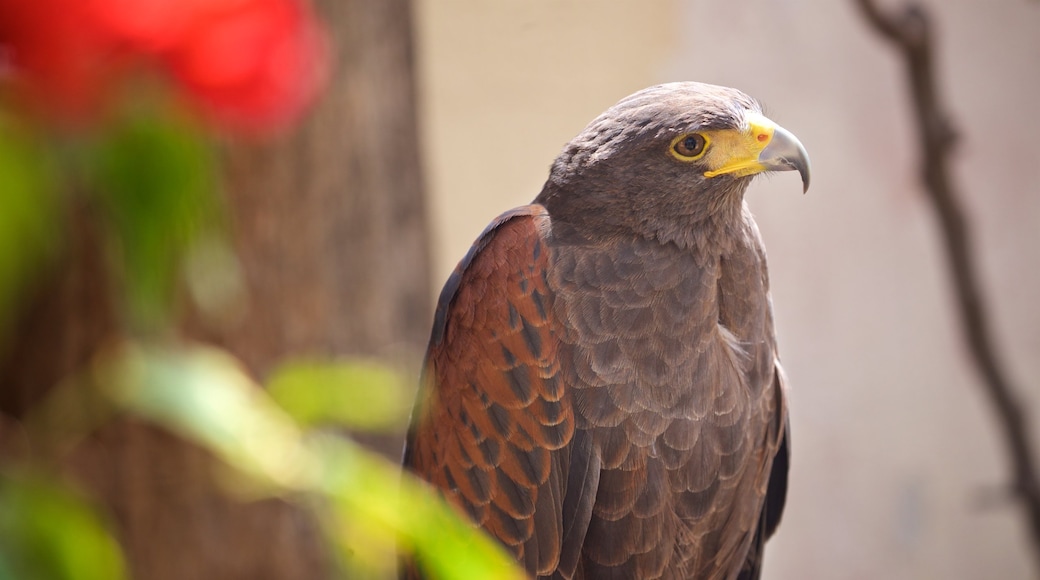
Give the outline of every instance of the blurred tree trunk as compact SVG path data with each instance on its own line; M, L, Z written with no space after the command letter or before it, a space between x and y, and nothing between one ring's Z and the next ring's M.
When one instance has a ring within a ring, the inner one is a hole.
M266 144L231 143L226 150L229 223L246 287L243 311L217 324L190 312L181 323L185 335L227 347L260 379L287 355L370 355L415 362L425 340L429 320L427 238L416 126L415 85L410 0L320 0L315 7L329 28L333 63L328 89L300 130ZM316 524L290 505L275 500L243 505L227 499L214 483L208 455L152 428L122 419L96 433L69 462L69 468L108 508L137 579L323 578L326 565ZM89 206L71 210L63 255L27 302L11 348L0 361L0 412L20 418L58 381L86 364L99 348L119 335L117 297L112 293L95 215ZM384 442L383 451L397 454L397 440Z
M240 324L215 335L256 371L263 372L274 361L290 353L391 355L424 347L428 332L429 282L426 227L416 127L414 73L408 0L380 2L325 0L318 5L334 36L335 71L330 86L303 129L280 143L232 146L227 157L230 201L239 257L243 261L252 306Z

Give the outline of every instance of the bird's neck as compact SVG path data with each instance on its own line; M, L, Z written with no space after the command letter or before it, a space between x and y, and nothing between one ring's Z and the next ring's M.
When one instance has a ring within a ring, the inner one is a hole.
M673 215L666 219L657 220L648 230L649 236L663 244L673 244L693 254L700 263L704 264L731 253L746 240L746 221L743 213L747 211L742 203L733 203L717 208L709 213L698 215Z
M659 195L649 191L641 195L647 199L653 198L653 203L640 203L639 199L629 203L617 196L579 195L550 182L535 201L546 207L552 219L554 236L560 241L570 244L599 246L643 238L699 255L706 260L730 252L746 239L747 211L743 199L749 180L737 180L727 186L708 191L688 194L699 198Z

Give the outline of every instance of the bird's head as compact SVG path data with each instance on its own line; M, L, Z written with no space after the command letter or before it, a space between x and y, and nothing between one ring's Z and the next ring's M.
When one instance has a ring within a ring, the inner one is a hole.
M803 146L793 135L764 116L757 101L735 89L693 82L682 82L654 86L624 98L593 121L569 143L553 164L548 182L537 200L546 206L555 223L563 223L585 238L628 231L685 245L707 223L723 223L739 219L743 195L752 177L763 172L797 170L801 176L804 190L808 189L810 173L809 158Z

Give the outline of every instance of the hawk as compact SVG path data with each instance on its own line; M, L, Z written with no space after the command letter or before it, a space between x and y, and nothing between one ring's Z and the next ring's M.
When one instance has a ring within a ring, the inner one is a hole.
M488 226L449 278L440 296L404 457L405 467L440 489L446 498L509 550L531 575L538 578L661 578L742 579L759 577L764 543L776 528L785 502L789 452L785 379L778 359L764 246L743 196L755 174L796 169L808 190L810 161L798 138L765 117L758 102L736 89L683 81L651 87L625 98L590 123L559 155L534 203L505 212Z

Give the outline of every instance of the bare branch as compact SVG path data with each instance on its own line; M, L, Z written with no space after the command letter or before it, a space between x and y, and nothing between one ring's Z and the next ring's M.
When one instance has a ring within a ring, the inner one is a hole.
M971 233L950 172L950 158L956 139L956 132L940 101L933 63L933 41L928 14L923 7L911 3L897 13L886 14L871 0L856 0L861 12L878 34L896 47L904 59L917 120L920 152L926 194L936 212L944 242L962 327L972 358L983 380L982 384L997 416L1012 463L1014 492L1023 505L1032 535L1034 556L1040 567L1040 485L1026 417L999 361L989 328L989 322L972 254Z

